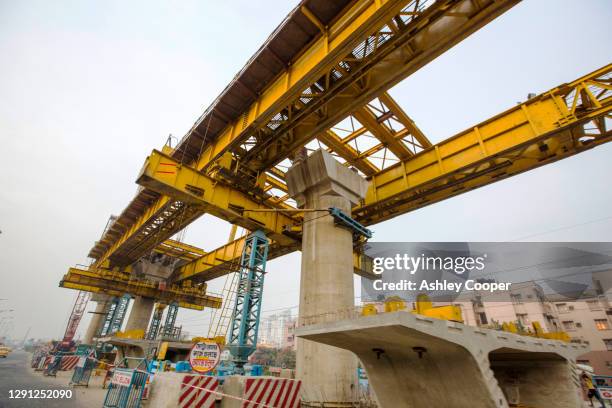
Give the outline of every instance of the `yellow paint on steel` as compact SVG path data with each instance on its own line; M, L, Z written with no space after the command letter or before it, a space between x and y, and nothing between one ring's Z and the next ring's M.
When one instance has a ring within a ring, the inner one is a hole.
M605 129L598 133L585 131L583 126L586 122L603 118L612 111L612 92L607 91L612 73L612 65L608 65L569 84L565 84L531 99L448 139L441 142L410 158L383 170L371 178L371 184L364 201L353 210L354 217L366 225L371 225L394 217L424 206L575 154L610 141L610 131ZM571 98L587 83L598 90L597 97L583 100L578 108L571 107L577 98Z
M206 307L217 308L221 307L221 298L206 294L206 283L198 286L191 286L188 280L181 285L173 284L161 287L158 282L132 279L128 273L96 269L92 270L85 270L71 267L60 283L60 287L82 290L97 293L103 293L115 296L119 296L128 293L135 296L141 296L156 299L156 301L167 302L178 301L180 306L200 310Z
M461 193L581 152L611 140L612 136L607 128L601 129L599 134L583 132L585 123L609 116L612 109L610 82L612 75L612 65L608 65L569 84L563 85L529 100L399 163L380 172L372 177L366 199L353 210L354 217L368 226ZM211 252L201 259L189 263L177 269L177 279L210 279L224 274L224 264L235 260L237 256L236 248L241 249L244 242L239 240ZM599 88L594 100L584 99L581 105L575 107L571 96L584 85L589 83L592 88ZM355 272L369 277L367 261L357 251L354 255ZM277 253L289 253L291 249L276 248ZM275 252L271 250L271 257L275 257Z
M285 230L293 225L300 223L300 219L296 216L289 215L282 212L245 212L244 210L270 209L269 206L238 190L199 172L193 168L180 164L170 157L156 150L147 158L137 182L141 185L165 195L199 207L203 211L252 231L259 229L263 230L272 239L282 244L293 244L296 240L285 234Z
M334 93L333 99L318 98L323 104L314 114L292 123L292 129L282 137L272 137L273 146L256 146L252 151L255 156L239 165L255 171L268 169L308 141L328 129L352 111L361 107L380 94L516 4L519 0L481 0L437 1L422 11L414 11L411 15L419 17L408 23L406 31L401 34L394 19L406 6L414 4L407 0L390 0L383 2L373 2L369 0L358 0L350 7L327 29L326 33L307 46L285 72L260 93L259 97L244 113L239 119L231 123L211 142L206 145L193 167L199 170L205 169L229 151L236 149L258 129L268 129L268 121L289 106L299 106L304 91L322 78L329 77L331 69L344 69L352 82L346 84L346 92ZM360 64L359 74L354 76L339 64L343 62L350 65L356 47L369 36L378 33L373 45L382 44L379 39L386 38L389 27L395 27L392 31L398 35L389 42L395 42L393 47L382 47L384 57ZM114 243L98 257L98 262L102 262L109 257L138 231L152 221L153 214L162 207L167 197L162 197L148 209L119 237L113 239Z

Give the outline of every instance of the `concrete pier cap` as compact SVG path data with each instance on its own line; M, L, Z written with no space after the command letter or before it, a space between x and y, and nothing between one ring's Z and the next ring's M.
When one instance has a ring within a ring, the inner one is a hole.
M331 207L335 207L350 215L352 206L358 203L366 194L368 182L355 172L337 161L327 151L319 150L304 158L299 158L287 172L286 177L289 193L296 201L299 208L321 210L321 212L305 212L302 230L302 252L298 324L327 321L341 310L351 310L354 306L353 249L353 239L351 231L336 226L332 216L324 212ZM344 406L348 406L358 399L357 374L357 357L349 351L299 338L297 344L296 378L302 380L302 402L320 404L316 406Z
M324 150L320 149L313 153L304 160L296 161L286 174L286 179L290 197L295 199L299 208L310 208L311 201L319 197L329 195L342 197L349 205L354 205L364 198L368 187L368 182L354 171L338 162L331 154ZM350 212L350 207L342 209Z

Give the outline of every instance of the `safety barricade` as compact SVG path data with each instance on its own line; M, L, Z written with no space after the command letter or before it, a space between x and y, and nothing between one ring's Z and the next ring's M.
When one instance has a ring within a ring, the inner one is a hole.
M149 375L149 373L143 369L139 369L140 367L147 368L146 360L142 359L138 359L142 362L134 369L115 367L103 405L104 408L140 408L143 394Z
M211 376L193 375L185 375L182 381L179 397L178 406L181 408L213 408L215 405L216 396L215 391L217 391L218 386L218 382L216 378Z
M52 360L48 363L46 363L46 366L43 372L43 375L48 376L55 376L57 375L57 371L60 369L62 357L61 355L53 355L55 356L50 356Z
M258 377L249 377L231 376L226 378L223 387L223 406L230 408L259 408L263 407L286 408L298 408L300 404L301 381L292 379L280 378L266 376Z
M96 368L98 363L95 358L87 357L80 357L77 362L75 367L73 375L69 384L75 386L83 386L87 387L91 376L92 371Z
M73 369L77 364L79 360L80 356L74 355L66 355L62 357L59 370L64 371L68 371Z

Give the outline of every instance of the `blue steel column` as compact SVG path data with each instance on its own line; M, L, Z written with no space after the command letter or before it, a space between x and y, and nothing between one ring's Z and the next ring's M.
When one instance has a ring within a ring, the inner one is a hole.
M228 347L232 355L238 375L244 373L243 365L248 362L248 358L256 349L266 264L269 245L269 241L266 237L264 232L258 230L247 237L241 259L239 278L237 289L236 300L233 311Z

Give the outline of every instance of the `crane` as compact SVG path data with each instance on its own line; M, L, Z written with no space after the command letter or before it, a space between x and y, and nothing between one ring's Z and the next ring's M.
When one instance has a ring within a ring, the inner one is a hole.
M73 345L73 341L79 324L87 306L90 297L90 293L85 291L79 291L70 315L65 331L64 335L61 341L58 345L58 350L67 351L71 349Z

